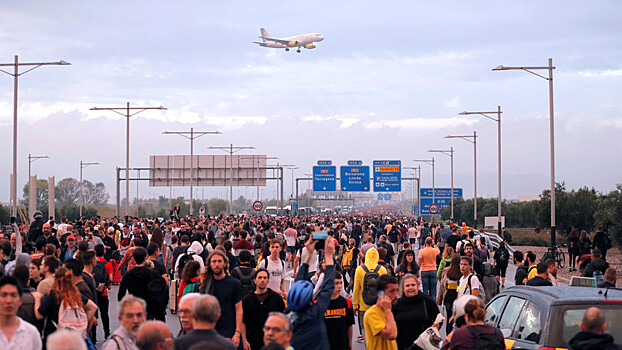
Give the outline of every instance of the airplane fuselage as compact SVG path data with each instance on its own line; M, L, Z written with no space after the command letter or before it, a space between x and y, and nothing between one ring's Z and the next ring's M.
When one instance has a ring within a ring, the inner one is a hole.
M263 39L263 42L254 42L258 44L263 47L278 48L285 48L287 51L290 48L298 48L299 51L301 47L302 48L311 49L315 48L315 43L323 40L324 38L321 34L317 33L310 33L287 37L281 38L270 37L262 27L262 34L259 38Z

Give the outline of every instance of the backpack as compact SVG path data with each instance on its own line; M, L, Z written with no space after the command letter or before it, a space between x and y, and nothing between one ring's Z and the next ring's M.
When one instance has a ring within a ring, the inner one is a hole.
M242 291L242 297L244 297L250 293L254 290L254 282L253 284L254 270L251 268L249 268L250 272L248 274L244 274L242 271L240 266L238 266L232 271L236 271L237 275L237 276L241 277L239 279L241 283Z
M482 246L480 249L480 258L483 260L487 260L488 258L488 249L487 251L486 246Z
M612 241L608 233L604 233L604 245L607 250L612 248Z
M344 254L342 260L342 269L346 270L351 268L353 257L353 253L354 247L347 249Z
M377 295L377 281L380 276L378 272L382 266L379 263L373 270L369 270L366 265L362 265L362 267L365 272L363 279L363 283L362 296L364 303L368 305L372 305L376 304L378 296Z
M598 286L605 282L604 276L601 270L595 270L593 273L592 277L595 278L596 282L596 286Z
M96 285L103 284L101 283L106 284L107 287L110 283L109 276L107 272L106 265L109 262L104 260L105 261L98 261L92 271L93 277L96 283ZM102 291L101 294L98 290L98 295L101 295Z
M197 282L187 284L183 291L182 292L182 296L187 294L189 293L198 292L199 290L200 283L197 279Z
M177 259L179 259L178 268L178 275L181 277L184 268L187 263L194 260L193 256L197 254L193 252L186 252Z
M468 326L467 328L475 339L475 349L498 350L502 350L506 349L505 343L501 339L500 335L500 331L496 327L492 327L494 331L493 333L483 333L478 330L476 326Z
M478 298L479 298L483 301L485 301L486 297L486 292L483 284L481 283L480 282L481 287L478 291ZM471 279L474 275L475 274L471 273L468 278L467 283L469 289L469 293L471 296L472 290Z
M158 310L163 310L167 307L169 300L169 289L167 285L165 280L161 276L157 276L157 278L152 278L147 284L148 299L148 303L154 306Z
M431 231L430 230L429 228L425 227L423 227L420 232L420 238L423 240L429 236Z
M88 318L85 311L83 307L78 306L70 307L63 301L62 301L60 306L58 319L58 323L57 328L62 329L70 330L79 332L84 340L87 334Z
M499 260L499 264L504 264L508 263L509 259L509 251L508 253L507 249L501 249L500 251Z
M260 264L263 263L265 269L268 269L268 261L270 258L270 256L267 257L263 259L262 260ZM284 266L284 260L280 259L281 264L283 269L283 273L285 274L286 270ZM301 258L300 260L302 260Z

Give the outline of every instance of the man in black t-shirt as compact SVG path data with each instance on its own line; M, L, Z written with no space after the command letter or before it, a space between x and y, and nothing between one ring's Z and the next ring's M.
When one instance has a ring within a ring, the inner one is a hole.
M240 282L233 277L227 274L228 268L228 260L225 254L219 250L214 250L208 257L206 265L206 281L201 285L200 294L210 294L214 296L218 299L221 310L221 315L215 327L216 331L222 336L231 340L237 348L242 340L241 336L243 312L242 305L242 290Z
M447 239L447 245L451 246L454 250L455 252L457 244L461 239L460 235L458 235L458 228L455 226L453 226L452 229L452 234Z
M335 287L328 307L325 313L324 318L326 325L328 339L331 350L350 350L352 347L352 326L354 323L354 313L351 300L340 295L343 285L343 277L339 274L335 274Z
M160 250L157 244L153 243L148 245L147 251L148 253L148 258L151 263L151 267L160 275L166 280L168 281L168 278L166 268L163 263L158 260L160 254Z
M256 288L254 292L246 296L242 302L244 312L243 317L243 322L245 326L246 334L244 335L252 350L260 350L264 344L263 340L264 336L263 328L270 312L282 312L286 306L280 294L267 287L270 276L269 272L264 268L258 268L254 276L254 281Z

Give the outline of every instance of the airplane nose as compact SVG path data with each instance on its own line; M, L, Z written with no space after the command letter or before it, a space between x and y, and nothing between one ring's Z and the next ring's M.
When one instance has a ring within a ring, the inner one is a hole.
M320 41L324 40L324 36L320 35L320 37L319 35Z

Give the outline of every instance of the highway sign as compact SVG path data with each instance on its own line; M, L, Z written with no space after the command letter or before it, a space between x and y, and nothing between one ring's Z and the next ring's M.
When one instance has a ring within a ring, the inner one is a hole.
M255 201L253 204L253 209L256 211L261 211L263 208L263 203L260 201Z
M313 190L317 192L330 191L336 191L336 166L313 166Z
M431 215L430 210L429 212L429 207L432 203L432 198L423 198L422 196L421 201L421 214L424 215ZM434 200L434 204L438 205L440 209L441 208L448 207L451 205L451 198L435 198Z
M438 204L433 204L429 205L428 209L431 214L438 214L438 213L440 209Z
M374 191L379 192L401 192L401 161L397 160L382 160L380 161L373 161L374 173Z
M292 200L291 205L290 215L298 215L298 213L299 205L297 201L293 201Z
M390 193L378 193L378 200L386 200L388 201L392 199L392 194Z
M349 161L348 160L348 165L353 166L358 166L362 165L362 161L358 161L353 160Z
M332 165L332 161L330 160L318 160L317 165L320 166L328 166Z
M370 171L369 166L340 166L340 178L341 190L348 192L366 192L370 190Z
M451 198L451 188L434 188L434 198ZM423 198L432 198L432 188L420 188L420 196ZM454 198L463 197L463 188L453 188Z

